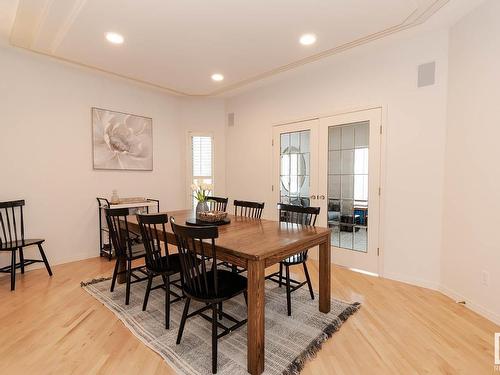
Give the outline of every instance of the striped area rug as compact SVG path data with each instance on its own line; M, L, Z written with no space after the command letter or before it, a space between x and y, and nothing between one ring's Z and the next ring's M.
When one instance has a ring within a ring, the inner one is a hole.
M111 280L107 279L100 279L81 283L85 290L113 312L138 339L161 356L178 374L187 375L211 374L211 324L199 316L187 320L181 344L175 343L184 302L180 301L171 305L170 330L164 328L164 291L160 289L151 292L147 311L142 311L146 282L133 284L131 288L130 304L125 306L125 284L117 285L113 293L109 292ZM349 317L359 309L360 303L352 304L332 299L331 312L326 315L318 311L318 296L312 301L306 286L292 293L292 316L288 317L286 311L286 297L285 288L266 280L265 335L265 374L299 374L306 361L314 357L324 342L334 334ZM227 375L247 374L247 334L246 325L218 340L218 374ZM243 295L224 303L224 311L240 319L244 319L247 313ZM202 307L197 302L192 301L190 311Z

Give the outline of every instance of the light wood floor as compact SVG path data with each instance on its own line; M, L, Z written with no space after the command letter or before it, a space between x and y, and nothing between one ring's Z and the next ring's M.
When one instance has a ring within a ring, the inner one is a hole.
M500 327L459 305L440 293L388 280L376 278L333 267L333 296L347 301L360 301L363 305L324 346L317 358L309 362L302 373L307 375L335 374L493 374L493 332L500 332ZM55 275L50 279L43 268L18 275L16 292L9 292L9 277L0 278L0 374L174 374L160 357L137 340L111 312L80 288L80 281L111 274L112 262L99 258L52 267ZM310 272L317 290L317 268L315 262L310 262Z

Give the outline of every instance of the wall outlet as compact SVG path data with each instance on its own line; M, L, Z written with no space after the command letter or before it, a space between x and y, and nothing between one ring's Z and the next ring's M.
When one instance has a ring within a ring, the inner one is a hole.
M482 271L481 276L481 284L485 286L489 286L489 273L486 271Z

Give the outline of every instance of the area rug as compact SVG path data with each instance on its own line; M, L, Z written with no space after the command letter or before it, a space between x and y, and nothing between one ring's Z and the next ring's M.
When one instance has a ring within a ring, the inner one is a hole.
M184 301L180 301L171 305L170 330L164 328L164 291L160 289L151 291L147 311L142 311L146 282L132 284L129 306L125 305L125 284L118 285L113 293L109 292L111 280L107 279L99 279L81 283L83 288L113 312L137 338L161 356L178 374L187 375L211 374L211 324L199 316L187 320L181 344L176 345L176 338L181 317ZM265 374L299 374L306 361L314 357L324 342L334 334L349 317L359 309L360 303L348 303L332 299L330 313L324 314L318 311L318 296L312 301L306 286L292 293L292 317L287 317L285 288L266 280L265 307ZM218 340L218 374L229 375L247 374L247 325ZM246 307L243 296L238 296L224 303L224 311L240 319L247 317ZM190 311L202 307L197 302L192 301Z

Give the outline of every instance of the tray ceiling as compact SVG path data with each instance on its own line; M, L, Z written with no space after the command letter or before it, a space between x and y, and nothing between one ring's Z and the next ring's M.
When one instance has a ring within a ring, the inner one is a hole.
M447 0L261 0L244 1L222 0L20 0L10 36L10 44L159 87L180 95L205 96L216 95L272 75L294 68L422 23L449 1ZM103 37L107 31L119 32L126 39L122 45L112 45ZM315 33L318 41L309 47L297 43L303 33ZM211 80L212 73L222 73L226 79L218 83Z

